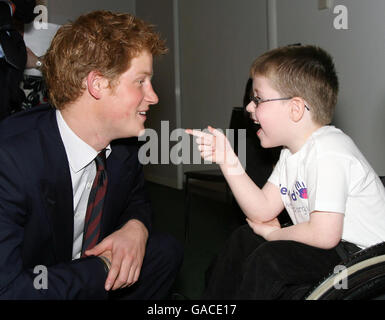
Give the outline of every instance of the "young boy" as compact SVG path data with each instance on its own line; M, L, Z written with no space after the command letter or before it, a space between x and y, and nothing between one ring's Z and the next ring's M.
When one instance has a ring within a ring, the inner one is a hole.
M267 182L262 189L258 188L242 169L225 136L209 126L210 134L187 130L191 134L198 136L197 141L203 158L219 163L236 199L246 216L248 224L235 231L228 242L224 251L213 266L204 298L211 299L292 299L302 298L308 289L331 271L343 259L357 251L385 240L385 190L379 178L350 138L340 130L330 125L338 95L338 81L332 58L322 49L312 46L290 46L269 51L256 59L251 68L251 75L253 79L253 94L247 109L255 123L261 125L257 133L263 148L283 146L280 158ZM279 225L277 217L284 207L289 214L294 225L283 228Z

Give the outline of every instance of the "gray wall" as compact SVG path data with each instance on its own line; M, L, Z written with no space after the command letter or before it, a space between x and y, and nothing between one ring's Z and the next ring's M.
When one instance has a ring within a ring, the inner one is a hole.
M146 123L148 127L156 130L160 141L160 120L170 120L170 132L176 128L193 128L202 129L210 125L224 129L229 127L232 107L241 106L246 82L249 74L249 68L253 59L267 49L266 12L266 2L251 0L236 1L232 0L161 0L136 0L136 15L156 25L158 29L166 39L171 52L154 64L154 86L160 98L159 107L153 107ZM172 164L157 164L145 166L146 179L173 187L182 188L183 170L194 170L211 169L214 165L183 165L183 167ZM178 105L178 92L182 98ZM170 150L174 144L170 141Z
M176 84L176 80L175 59L177 58L178 50L175 46L174 27L175 29L174 4L174 0L138 0L136 4L136 15L141 18L156 26L156 30L160 33L165 40L169 51L167 55L154 59L154 68L153 87L159 97L159 101L158 105L150 107L150 111L146 123L146 128L150 128L156 131L158 135L159 151L158 159L161 160L160 147L161 139L168 139L161 131L161 121L168 121L169 129L170 132L180 126L180 120L177 116L177 110L175 90ZM144 167L145 176L148 180L177 188L181 188L182 184L180 168L172 164L162 164L149 164ZM169 143L170 149L176 143Z
M385 135L385 39L384 35L385 27L385 1L381 0L364 1L360 0L344 0L334 1L333 9L318 11L317 1L301 0L277 0L278 46L299 42L306 44L316 44L326 49L334 57L340 80L340 93L335 116L335 124L351 136L379 175L385 175L385 146L383 142ZM338 14L333 13L334 5L345 5L348 10L348 30L335 30L333 23Z
M135 0L67 0L47 0L48 15L48 19L50 23L58 24L60 25L66 23L70 20L74 20L80 15L87 12L100 9L115 11L120 11L124 12L135 13Z
M232 107L241 106L246 82L249 74L249 69L253 59L267 49L266 30L266 10L265 1L245 0L240 1L228 0L185 0L180 2L180 21L182 92L182 119L184 127L203 128L210 124L215 127L226 128L229 124Z
M239 1L229 0L183 0L179 1L181 65L182 127L187 128L205 129L208 125L224 129L229 127L232 108L241 106L242 104L245 87L249 74L249 69L253 59L267 49L266 12L266 1L244 0ZM184 165L184 170L208 169L212 167L208 165Z

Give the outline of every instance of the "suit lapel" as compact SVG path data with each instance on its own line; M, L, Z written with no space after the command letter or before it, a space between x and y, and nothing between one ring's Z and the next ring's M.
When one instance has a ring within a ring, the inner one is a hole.
M48 112L41 127L41 141L44 152L43 158L47 169L42 188L44 204L51 227L52 231L56 258L58 262L66 261L70 261L72 257L74 219L73 198L72 184L69 165L64 145L61 139L56 119L56 115L54 110ZM122 169L130 167L127 161L129 161L131 155L125 143L112 143L112 152L107 160L108 186L104 206L101 227L101 238L103 238L114 229L115 217L117 213L118 204L128 199L122 198L122 192L125 194L127 190L121 190L122 182L128 180L131 173L130 170Z
M58 262L68 261L72 259L73 236L74 213L73 208L73 197L72 184L67 157L64 146L62 142L57 124L55 111L53 110L47 113L46 124L40 125L41 131L41 142L43 147L46 172L42 187L43 195L43 199L52 230L55 253L56 258Z

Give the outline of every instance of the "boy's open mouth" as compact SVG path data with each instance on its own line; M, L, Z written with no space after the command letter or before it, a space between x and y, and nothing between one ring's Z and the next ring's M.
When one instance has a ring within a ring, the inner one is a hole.
M256 133L257 132L258 132L259 129L261 129L261 125L258 121L254 121L253 119L252 124L253 131L254 129Z

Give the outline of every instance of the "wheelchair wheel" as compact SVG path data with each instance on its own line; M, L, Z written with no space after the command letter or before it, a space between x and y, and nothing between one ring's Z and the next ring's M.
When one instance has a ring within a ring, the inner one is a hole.
M307 295L306 300L358 300L381 299L385 299L385 243L368 248L357 253L349 260L336 267L338 271L332 273Z

